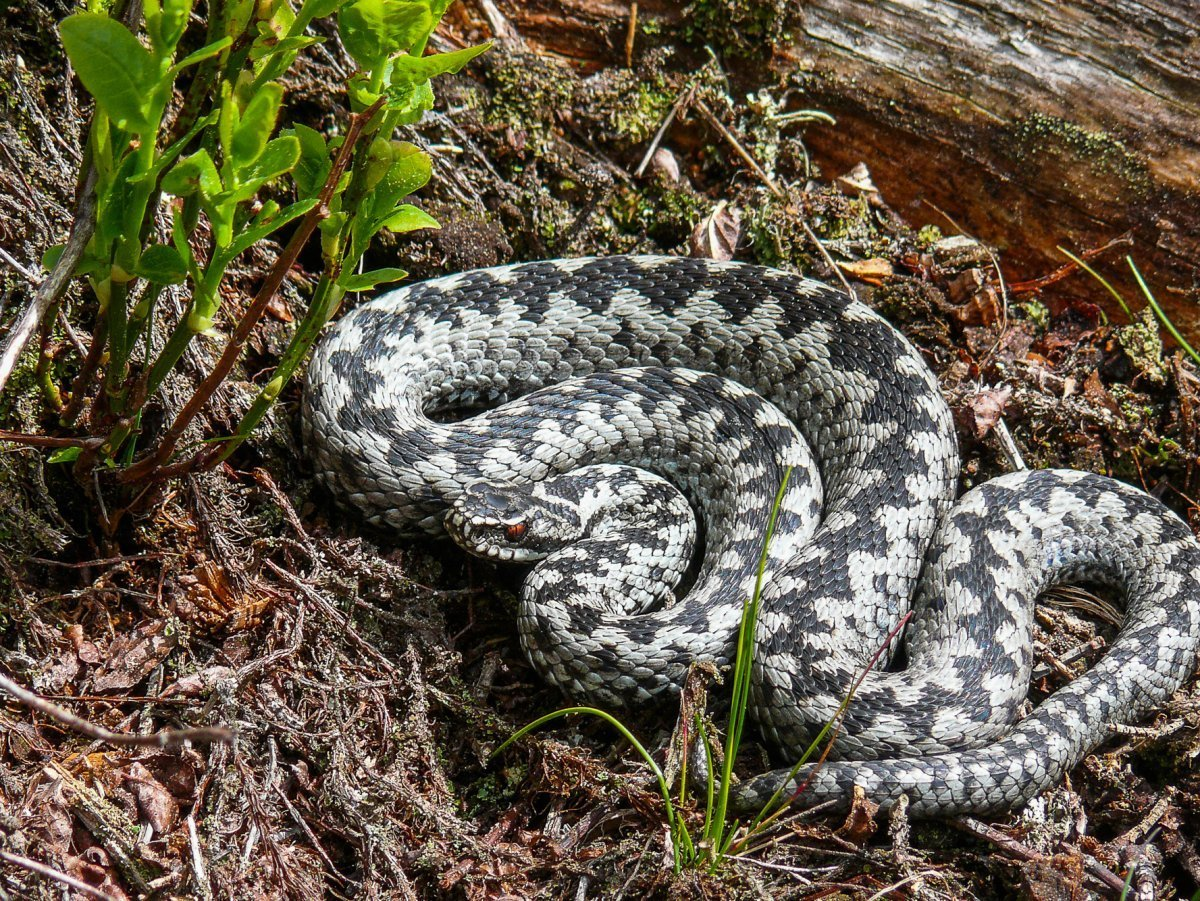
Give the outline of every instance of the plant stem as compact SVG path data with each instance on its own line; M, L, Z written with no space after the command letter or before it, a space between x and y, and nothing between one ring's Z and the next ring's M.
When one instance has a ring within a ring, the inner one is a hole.
M366 125L386 101L381 97L370 107L353 117L345 139L321 192L319 204L306 214L242 318L213 369L199 386L158 444L118 476L122 482L129 483L151 477L169 458L189 424L200 412L235 365L250 334L320 221L328 216L330 203L342 175L350 163L354 149Z
M72 384L70 391L70 398L60 420L63 426L69 427L73 425L81 412L83 403L90 393L89 389L104 352L107 340L107 317L100 317L97 322L88 351Z
M96 439L88 439L68 437L59 437L39 435L34 435L4 430L0 430L0 441L4 441L22 445L51 448L61 448L76 447L85 448L95 443Z
M210 468L227 459L250 435L271 407L283 386L289 382L321 330L338 308L346 292L333 282L334 276L326 271L317 287L307 315L280 360L267 387L262 390L240 421L231 440L221 443L215 452L206 453L200 467Z

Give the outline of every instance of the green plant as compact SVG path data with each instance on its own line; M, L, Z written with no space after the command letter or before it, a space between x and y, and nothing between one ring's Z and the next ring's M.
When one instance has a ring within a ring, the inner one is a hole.
M676 874L686 867L703 867L714 873L728 856L746 848L749 842L775 822L788 805L802 794L804 786L785 798L782 789L811 758L823 741L830 739L817 765L823 762L832 747L832 739L855 692L891 642L909 620L910 614L902 618L851 686L834 715L811 742L792 769L788 778L747 826L728 820L728 803L733 784L732 768L739 752L750 698L755 637L768 556L778 514L791 473L788 469L772 505L761 548L753 593L744 603L738 631L732 681L732 698L720 773L712 768L713 749L697 713L694 725L704 744L706 766L704 815L698 840L694 839L687 823L687 747L681 775L679 803L674 804L665 775L650 753L622 722L610 713L594 707L578 706L555 710L522 727L497 748L493 757L527 734L555 720L579 714L597 717L612 725L624 737L651 769L662 797L673 853L673 864Z
M1145 281L1143 276L1131 257L1127 255L1125 260L1148 305L1164 328L1169 332L1179 345L1196 363L1200 366L1200 355L1183 336L1159 304ZM1080 258L1059 245L1058 250L1074 263L1098 281L1115 300L1130 320L1136 319L1125 299L1115 287L1096 270Z
M140 30L114 18L100 0L88 0L88 9L64 19L60 29L65 52L95 103L86 149L87 175L80 180L95 199L89 241L73 256L53 247L44 260L46 267L66 266L86 280L97 303L91 344L69 389L64 391L41 360L38 369L46 400L60 411L61 424L87 437L66 440L53 459L72 461L81 479L98 467L117 469L116 480L130 487L219 463L246 439L270 408L347 292L365 290L406 275L396 268L356 271L372 239L381 231L405 232L438 224L404 199L430 178L431 162L415 145L391 138L397 127L414 123L433 105L431 78L460 68L489 45L425 56L426 44L450 0L211 0L200 48L185 53L193 0L143 0L144 18ZM176 458L184 432L237 362L248 337L314 230L320 233L321 272L307 309L280 359L230 437ZM279 128L286 92L281 80L305 48L321 39L308 34L310 23L335 14L341 40L360 68L345 81L352 114L346 133L329 138L302 124ZM197 336L218 334L223 318L233 324L221 357L169 426L139 453L141 417L147 405ZM252 302L238 317L224 311L222 285L233 262L253 246L290 226L291 236ZM182 285L190 296L181 317L167 316L159 300L170 285ZM159 323L169 328L164 342L151 339Z

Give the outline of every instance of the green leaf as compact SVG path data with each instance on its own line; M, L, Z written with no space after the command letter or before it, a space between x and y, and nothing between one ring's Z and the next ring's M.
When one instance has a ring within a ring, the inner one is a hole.
M317 205L319 198L311 198L285 207L276 217L265 223L242 230L222 253L229 262L249 247L268 236L289 222L303 215Z
M321 234L321 246L323 256L327 262L335 258L340 252L343 244L342 239L342 234L350 215L341 211L335 211L320 222L318 228Z
M423 187L430 179L432 172L431 160L420 148L410 142L396 141L393 145L392 165L381 185L392 199L389 205Z
M98 206L95 243L105 253L112 242L122 237L127 231L126 217L132 214L139 188L132 182L138 162L136 155L130 154L124 158L108 184L107 189L98 199Z
M397 84L388 85L386 92L388 97L387 110L398 117L397 125L411 125L419 121L425 113L433 107L435 98L429 80L414 83L403 80Z
M323 185L332 167L328 149L324 137L317 131L303 124L298 124L293 128L282 133L294 135L298 139L300 147L300 158L291 173L301 197L315 195Z
M180 160L163 178L161 187L163 191L181 197L186 197L198 192L206 199L211 199L220 194L223 188L219 174L207 150L202 149Z
M264 184L289 172L295 167L300 157L300 142L295 136L283 136L270 141L255 163L242 173L242 184L231 194L235 202L241 202L255 195Z
M302 5L297 15L297 23L305 25L313 20L329 16L345 4L346 0L304 0Z
M170 74L173 78L185 69L215 56L222 52L232 44L232 38L226 36L197 50L182 59L171 68Z
M410 0L357 0L341 10L338 16L339 33L347 50L359 65L366 70L376 68L394 54L408 50L431 30L436 21L427 3Z
M48 458L48 463L64 463L73 462L81 455L82 447L78 446L58 448Z
M255 163L266 147L269 139L274 130L283 96L283 86L277 83L270 83L263 86L250 100L241 115L240 121L233 132L230 148L232 162L236 169L243 169Z
M257 62L277 55L284 57L282 65L284 71L291 61L302 50L307 47L321 42L320 38L302 35L287 37L280 39L270 35L260 35L252 44L249 56L251 60ZM262 77L261 70L256 77Z
M493 45L490 41L482 44L450 52L424 56L403 55L396 58L393 62L391 81L394 85L404 82L418 83L443 74L456 73L469 61L489 49Z
M122 129L139 133L151 131L154 127L148 109L159 80L159 72L154 58L130 31L119 23L99 13L84 12L69 16L59 26L64 48L81 81L103 111Z
M382 137L375 137L368 149L366 163L363 170L364 186L365 192L371 192L387 174L391 169L393 157L392 142Z
M347 94L351 102L351 109L355 112L360 112L373 104L380 96L379 92L372 87L368 73L359 71L349 77L346 81Z
M160 13L152 17L148 6L146 11L147 29L150 34L156 50L161 55L169 55L173 52L185 29L193 4L193 0L163 0Z
M372 289L380 284L397 281L406 277L408 273L404 270L396 268L382 268L358 274L344 274L338 279L337 284L346 291L364 291Z
M431 176L431 163L428 156L413 144L402 141L392 141L390 151L391 163L383 177L379 180L372 191L363 198L359 214L352 222L350 259L356 263L370 241L397 212L397 207L401 200L424 185Z
M227 0L226 7L226 24L225 33L236 39L245 31L256 6L256 0Z
M424 228L440 229L440 223L426 212L410 204L401 204L380 226L396 233L402 233Z
M187 267L178 250L171 246L160 244L151 244L142 253L134 273L148 281L163 285L183 283L187 274Z
M43 255L41 259L41 265L44 270L48 272L52 271L61 258L65 248L65 244L57 244L48 248Z

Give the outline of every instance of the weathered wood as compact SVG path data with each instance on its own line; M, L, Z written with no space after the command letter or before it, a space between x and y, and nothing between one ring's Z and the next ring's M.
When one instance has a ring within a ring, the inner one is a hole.
M1096 246L1128 230L1135 236L1134 258L1153 275L1162 300L1187 334L1200 335L1200 120L1200 1L1149 0L951 2L947 0L813 0L802 5L792 25L792 39L775 49L772 66L798 75L807 92L805 103L828 111L839 119L836 128L812 129L805 140L828 172L840 172L865 159L887 199L913 221L946 224L934 206L972 234L1006 249L1006 265L1023 278L1063 262L1054 246ZM498 5L529 43L572 58L620 64L629 6L607 0L520 3L503 0ZM639 3L641 18L657 17L669 28L682 25L685 4L654 0ZM764 62L729 59L725 67L744 81L767 81L753 70Z

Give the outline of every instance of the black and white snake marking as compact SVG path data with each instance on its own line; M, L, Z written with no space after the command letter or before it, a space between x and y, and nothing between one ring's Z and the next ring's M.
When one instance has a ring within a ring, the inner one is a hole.
M755 663L753 711L762 730L786 754L795 754L836 710L848 687L911 604L904 669L871 672L851 703L836 749L841 760L821 767L806 791L813 801L847 798L854 783L886 806L906 794L915 815L997 811L1019 805L1051 785L1108 735L1108 724L1136 719L1168 698L1195 669L1200 641L1200 546L1184 523L1149 495L1101 476L1056 470L1011 473L954 499L959 459L950 413L918 351L871 310L826 285L762 267L681 258L615 257L534 263L470 272L408 286L354 309L329 332L309 367L304 407L306 438L322 482L372 523L409 534L451 532L499 559L569 519L584 538L540 563L522 592L521 642L538 671L573 695L606 704L639 702L676 691L689 664L700 657L728 663L743 601L751 589L768 513L786 467L795 466L770 554ZM1113 584L1127 598L1125 624L1102 661L1015 723L1031 677L1033 604L1045 587L1068 580ZM693 528L677 490L694 506L703 529L703 557L693 589L676 602L673 593ZM739 784L736 801L749 808L770 794L786 770ZM681 512L681 532L641 514L641 508ZM489 525L504 536L495 547L476 534ZM580 481L559 475L586 466Z

